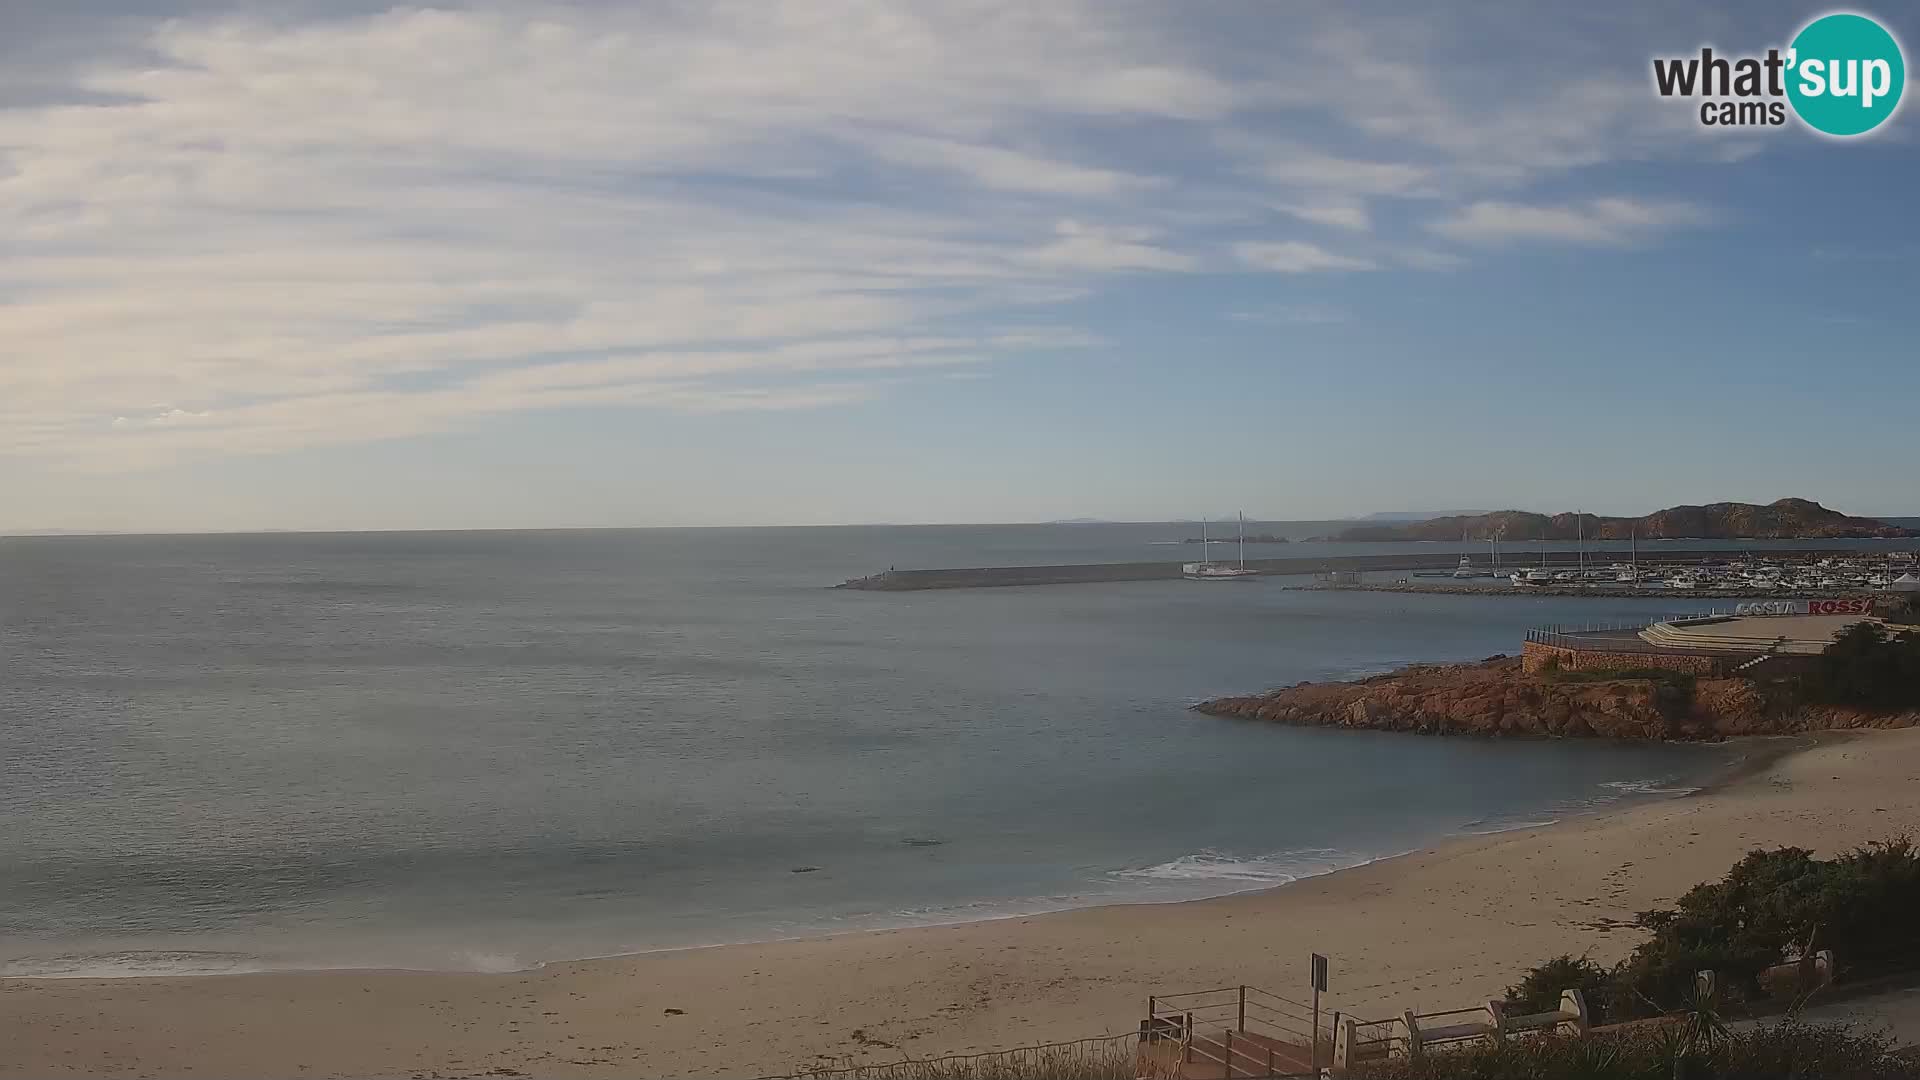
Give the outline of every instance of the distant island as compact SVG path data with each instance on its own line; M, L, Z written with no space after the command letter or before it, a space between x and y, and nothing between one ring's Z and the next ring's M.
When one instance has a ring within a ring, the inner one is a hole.
M1920 536L1920 532L1874 519L1849 516L1806 499L1787 498L1765 505L1730 502L1670 507L1642 517L1616 517L1570 513L1550 515L1510 509L1480 515L1456 515L1403 524L1360 525L1329 538L1345 542L1388 541L1442 541L1503 539L1508 541L1551 540L1702 539L1800 539L1901 538Z

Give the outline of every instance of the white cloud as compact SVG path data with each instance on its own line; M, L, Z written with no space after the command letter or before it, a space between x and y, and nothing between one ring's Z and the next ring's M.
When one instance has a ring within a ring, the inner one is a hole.
M866 145L877 157L897 163L949 171L991 189L1071 195L1102 196L1157 186L1163 182L1156 178L1136 176L1114 170L1094 168L999 147L948 140L909 136L873 138Z
M1345 158L1288 144L1260 146L1243 140L1233 140L1265 158L1254 168L1259 175L1282 186L1321 192L1335 192L1365 196L1403 196L1421 194L1431 190L1434 172L1431 168L1413 163Z
M1031 252L1028 258L1031 262L1048 266L1099 271L1141 270L1182 271L1194 268L1196 259L1153 244L1155 235L1151 230L1086 224L1072 220L1063 220L1055 225L1057 239Z
M1430 225L1431 230L1453 239L1478 244L1498 244L1519 241L1551 241L1593 246L1622 246L1647 240L1668 229L1709 224L1714 216L1703 208L1682 202L1654 202L1615 197L1561 205L1531 205L1497 201L1478 201Z
M1281 210L1303 221L1328 227L1367 232L1371 227L1371 217L1363 202L1354 201L1324 203L1309 205L1281 206Z
M1288 241L1284 242L1245 242L1235 245L1234 252L1244 265L1260 270L1284 273L1304 273L1330 271L1362 271L1378 269L1378 264L1370 259L1338 254L1307 242Z
M68 26L55 64L16 42L1 43L0 159L0 450L114 469L189 453L266 451L438 430L525 408L813 408L864 400L893 384L1096 340L1086 327L1031 325L1045 307L1089 296L1111 276L1246 268L1285 273L1454 268L1462 260L1385 233L1384 202L1412 203L1448 239L1613 243L1684 223L1674 203L1628 198L1529 208L1515 190L1535 178L1621 157L1702 155L1646 102L1602 75L1543 75L1538 95L1491 93L1462 79L1445 20L1381 20L1345 13L1255 20L1252 33L1137 0L902 5L878 0L716 0L677 6L534 4L376 12L234 17L191 8L171 18ZM1350 253L1299 240L1251 241L1278 213L1370 244Z
M1392 254L1393 261L1403 266L1413 269L1431 271L1448 271L1460 269L1468 265L1468 259L1452 253L1423 248L1412 247L1398 249Z

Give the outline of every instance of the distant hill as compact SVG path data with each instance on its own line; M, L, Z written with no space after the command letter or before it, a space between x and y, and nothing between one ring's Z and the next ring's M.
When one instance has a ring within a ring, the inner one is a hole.
M1788 498L1765 505L1726 502L1672 507L1639 518L1563 513L1551 516L1512 509L1477 515L1454 515L1400 525L1362 525L1341 532L1332 539L1343 541L1410 541L1502 538L1511 541L1597 539L1773 539L1893 538L1920 536L1919 531L1868 518L1848 516L1809 500Z
M1446 510L1442 511L1406 511L1380 512L1367 515L1356 520L1371 522L1419 522L1444 517L1461 517L1479 515L1483 511L1473 510Z

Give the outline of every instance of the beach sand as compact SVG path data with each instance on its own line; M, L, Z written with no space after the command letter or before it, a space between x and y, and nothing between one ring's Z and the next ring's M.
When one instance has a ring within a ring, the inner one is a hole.
M1247 983L1304 998L1310 951L1332 956L1329 1008L1366 1016L1469 1005L1497 995L1529 965L1564 952L1616 961L1641 938L1621 922L1672 899L1759 846L1796 845L1827 853L1920 828L1920 729L1753 744L1757 767L1708 792L1535 829L1475 838L1267 891L1180 904L1118 906L961 925L599 959L509 975L339 972L103 980L0 981L0 1078L80 1073L128 1076L757 1076L839 1061L889 1061L1135 1030L1150 994Z

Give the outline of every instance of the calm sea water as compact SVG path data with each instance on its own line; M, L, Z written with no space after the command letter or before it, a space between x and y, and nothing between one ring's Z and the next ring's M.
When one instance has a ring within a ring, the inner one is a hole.
M891 594L822 588L885 567L1164 558L1185 526L1048 526L0 539L0 974L110 974L342 966L508 969L566 957L974 918L1098 903L1185 898L1271 884L1405 851L1448 835L1505 828L1690 788L1725 768L1733 749L1450 739L1287 729L1200 717L1186 706L1209 695L1513 650L1528 624L1653 615L1667 603L1309 593L1258 583L1164 582Z

